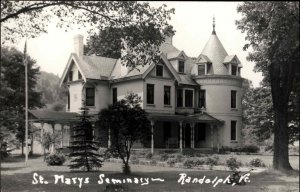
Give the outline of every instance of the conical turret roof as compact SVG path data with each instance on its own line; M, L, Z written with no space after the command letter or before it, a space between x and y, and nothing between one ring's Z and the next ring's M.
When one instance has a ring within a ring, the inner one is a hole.
M224 60L227 55L228 57L228 54L222 44L217 35L215 31L215 26L213 23L213 31L210 37L201 53L198 58L200 58L201 55L204 55L208 57L212 63L213 74L226 75L228 75L228 71L226 67L223 63Z

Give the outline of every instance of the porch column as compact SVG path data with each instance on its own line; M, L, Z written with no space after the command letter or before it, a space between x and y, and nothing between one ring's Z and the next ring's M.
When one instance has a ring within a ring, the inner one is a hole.
M180 130L180 152L182 152L183 147L182 134L182 121L179 122Z
M219 129L217 125L216 129L217 128L216 132L217 130L217 149L219 153L220 151L220 142L219 133Z
M213 138L213 124L210 125L211 131L211 147L213 150L214 145Z
M193 150L194 146L194 131L195 123L192 123L191 126L191 147Z
M61 124L61 149L63 146L64 132L64 124Z
M151 121L151 154L154 154L154 121Z
M55 152L55 144L54 143L50 145L52 146L51 147L50 152L53 153ZM54 135L55 133L55 123L51 123L52 128L53 132Z
M108 133L108 148L111 148L111 130L109 126Z

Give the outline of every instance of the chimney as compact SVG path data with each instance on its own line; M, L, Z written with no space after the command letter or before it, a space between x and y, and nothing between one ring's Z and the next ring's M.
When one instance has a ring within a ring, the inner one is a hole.
M77 54L77 55L80 59L83 55L83 36L79 34L77 35L75 35L74 38L74 53Z
M173 39L173 35L169 35L171 36L166 36L165 41L165 43L173 45L171 44L173 44L172 39Z

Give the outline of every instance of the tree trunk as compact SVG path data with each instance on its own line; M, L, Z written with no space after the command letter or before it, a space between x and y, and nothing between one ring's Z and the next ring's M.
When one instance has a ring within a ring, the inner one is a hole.
M276 109L275 110L275 118L274 139L274 147L273 164L273 168L277 170L282 171L292 170L292 168L289 162L289 158L288 145L289 144L288 129L287 109L280 110Z

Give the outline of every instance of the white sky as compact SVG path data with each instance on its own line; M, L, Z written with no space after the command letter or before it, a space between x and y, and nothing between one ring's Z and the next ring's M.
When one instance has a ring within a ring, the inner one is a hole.
M188 56L197 57L202 51L212 32L212 19L214 15L216 19L216 32L219 38L229 55L236 54L242 63L243 65L242 72L242 76L252 81L254 86L257 87L262 79L261 73L253 73L254 63L251 63L246 60L247 52L242 50L244 44L246 43L245 38L245 34L242 34L237 28L234 21L237 20L242 16L237 13L236 8L239 3L235 2L185 2L181 1L169 2L155 1L157 2L150 2L150 5L157 6L164 3L170 8L175 8L175 13L172 17L170 23L176 31L175 35L173 38L173 43L178 49L183 50ZM66 32L62 29L56 28L56 23L49 24L48 34L43 34L36 38L27 40L27 49L30 56L36 59L37 63L41 68L41 70L53 73L61 76L70 54L73 50L73 36L79 33L84 35L84 42L88 35L85 29L79 29ZM18 49L23 51L24 47L24 39L16 45Z

